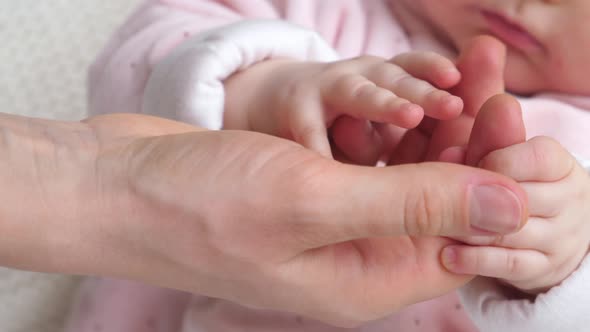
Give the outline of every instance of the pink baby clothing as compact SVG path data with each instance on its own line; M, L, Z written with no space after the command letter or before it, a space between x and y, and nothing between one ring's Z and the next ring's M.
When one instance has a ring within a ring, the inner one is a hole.
M396 18L387 0L150 0L144 2L116 33L89 71L89 106L91 114L122 112L145 113L187 122L212 129L223 128L224 92L223 81L234 73L266 59L283 58L325 62L368 54L388 58L413 49L430 47L424 36L408 36ZM295 315L266 310L253 310L225 301L111 279L87 279L68 323L68 331L73 332L107 331L112 332L158 331L164 332L299 331L346 331ZM491 279L479 278L461 289L461 304L456 293L409 307L384 319L349 331L377 332L393 331L581 331L590 326L590 263L587 257L581 267L561 285L533 299L511 298ZM545 95L522 99L527 129L531 135L547 135L558 139L583 161L590 159L590 144L586 144L590 128L590 113L584 105L584 98Z

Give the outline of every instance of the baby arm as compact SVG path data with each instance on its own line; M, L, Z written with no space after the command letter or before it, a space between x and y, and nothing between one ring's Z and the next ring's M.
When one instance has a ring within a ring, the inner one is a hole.
M497 238L483 237L465 239L471 244L477 246L459 245L446 248L443 252L443 262L450 271L468 274L477 274L497 279L479 278L461 291L467 308L482 331L576 331L586 329L590 321L586 312L590 299L587 283L590 272L587 258L590 240L590 224L587 219L590 215L590 176L571 154L550 138L539 137L526 142L495 151L486 156L479 164L483 168L510 176L519 182L528 194L530 219L523 229L515 234Z
M334 137L332 142L349 160L362 154L361 163L373 164L382 152L379 148L382 139L374 131L373 123L408 128L416 127L422 120L424 115L438 119L449 119L459 115L463 106L462 100L443 90L456 85L460 79L460 75L452 61L433 53L406 53L389 60L383 58L366 56L353 59L326 63L318 63L287 60L277 60L263 62L235 75L226 81L226 107L224 121L225 128L257 131L294 140L306 147L331 157L332 152L328 136L329 129L345 118L349 127L346 138Z

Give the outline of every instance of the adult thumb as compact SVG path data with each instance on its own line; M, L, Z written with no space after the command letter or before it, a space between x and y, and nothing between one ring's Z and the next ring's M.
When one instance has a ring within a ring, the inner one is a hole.
M340 165L332 171L323 173L321 184L308 198L314 201L309 203L322 207L321 212L315 216L315 224L323 229L313 229L317 239L323 238L325 243L317 243L317 246L364 238L410 235L439 236L456 236L504 234L514 232L521 228L527 218L526 193L513 180L492 172L461 165L442 163L424 163L375 168L347 165Z

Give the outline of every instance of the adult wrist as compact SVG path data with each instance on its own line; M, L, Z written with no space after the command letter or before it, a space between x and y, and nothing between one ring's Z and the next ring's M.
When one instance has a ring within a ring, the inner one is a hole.
M61 122L0 114L0 154L4 156L0 161L0 183L3 189L0 193L3 203L0 209L0 229L3 239L0 243L0 264L17 268L40 271L59 272L70 270L74 263L75 256L70 254L77 252L80 239L78 232L84 221L81 217L87 214L85 210L93 200L90 179L98 146L94 135L87 125L77 122Z
M150 116L126 114L112 114L89 119L87 123L93 128L99 142L92 178L95 185L91 190L93 198L97 203L86 208L87 219L81 232L87 240L84 244L87 248L82 259L77 259L75 273L116 277L139 280L161 285L179 287L175 282L167 282L182 273L166 254L172 252L171 257L182 256L173 253L178 243L186 243L178 239L184 236L181 219L195 224L194 216L184 215L184 210L175 204L184 197L181 187L190 183L189 173L173 169L180 164L189 166L191 171L198 169L196 163L178 162L190 157L189 151L200 146L201 142L196 132L205 130L186 124ZM190 243L198 243L198 238L191 237Z

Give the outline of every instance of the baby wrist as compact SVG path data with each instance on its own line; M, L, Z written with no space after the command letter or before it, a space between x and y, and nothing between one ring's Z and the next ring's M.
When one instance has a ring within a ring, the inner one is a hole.
M279 78L284 75L284 69L289 67L290 64L297 63L297 61L288 59L271 59L256 64L246 69L231 76L224 82L225 96L225 100L223 124L223 129L245 130L267 132L264 128L270 126L273 120L272 113L276 111L280 106L273 102L279 94L278 89L287 85ZM287 72L286 77L290 76Z
M338 56L331 46L315 32L283 21L258 19L243 21L207 31L186 40L155 65L146 85L142 103L142 113L164 117L201 126L210 129L216 130L224 127L225 81L233 75L270 59L281 59L288 58L323 62L337 60ZM243 122L237 121L241 127Z

